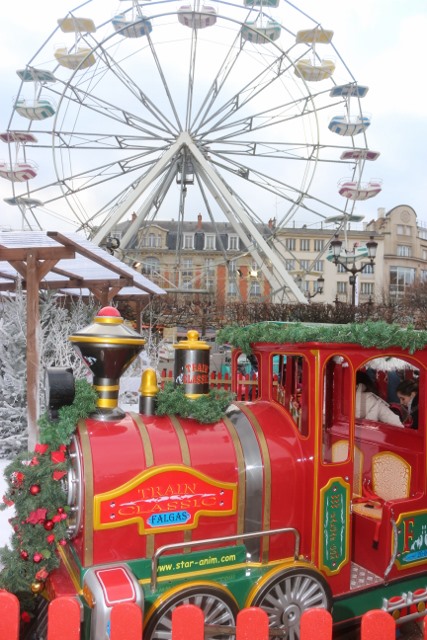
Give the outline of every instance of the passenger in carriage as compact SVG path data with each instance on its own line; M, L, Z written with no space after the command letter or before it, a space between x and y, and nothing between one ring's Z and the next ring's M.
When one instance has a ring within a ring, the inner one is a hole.
M413 379L404 379L398 386L396 390L399 401L405 412L405 415L403 420L405 425L410 427L413 429L418 429L418 405L419 401L418 386L418 382Z
M356 410L355 412L356 418L364 418L370 420L383 422L398 427L404 427L398 415L392 411L387 402L377 395L375 384L367 373L358 370L356 377Z

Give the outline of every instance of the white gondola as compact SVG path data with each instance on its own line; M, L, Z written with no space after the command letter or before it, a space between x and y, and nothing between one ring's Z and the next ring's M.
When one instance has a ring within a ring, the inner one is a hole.
M55 107L49 100L45 99L34 100L30 101L25 99L21 99L16 101L15 108L16 112L27 119L34 120L42 120L51 117L55 114Z
M350 180L342 180L339 184L339 194L348 199L353 200L366 200L376 196L381 192L382 188L381 182L377 180L372 180L368 182L362 183Z
M212 26L216 23L217 17L217 13L214 7L207 5L203 5L195 11L191 5L183 5L178 10L178 21L185 26L197 29L200 29Z
M334 133L344 136L354 136L366 130L370 126L371 122L369 117L359 116L348 117L346 116L334 116L327 127Z
M322 59L319 63L309 59L301 59L295 63L295 74L307 81L314 82L326 79L332 76L335 70L335 62L330 59Z
M65 47L57 48L54 53L56 59L60 65L73 70L89 68L94 65L96 61L91 49L89 48L79 48L75 51L71 52Z
M0 176L13 182L25 182L30 180L36 177L37 173L37 164L30 162L20 162L11 164L7 162L0 162Z
M331 59L324 59L318 60L315 48L317 44L330 44L334 32L331 30L325 30L319 27L317 28L298 31L296 37L296 43L312 44L312 50L310 58L302 58L295 63L295 74L307 81L313 82L323 80L331 77L335 70L335 62Z
M70 48L63 46L57 48L54 53L56 59L60 65L73 70L89 68L95 64L96 60L91 48L78 46L78 34L85 33L93 33L97 30L93 20L86 18L79 18L72 16L57 21L59 26L64 33L74 33L76 37L74 47Z
M40 87L49 83L56 83L56 78L51 72L39 69L29 67L22 70L17 70L17 74L24 83L33 83L34 87L34 94L32 99L21 98L16 101L15 106L15 111L25 118L32 120L43 120L53 116L55 113L55 106L52 101L40 95Z
M19 161L18 158L20 146L26 143L37 143L37 138L32 134L27 132L9 131L4 133L0 134L0 140L6 143L15 145L15 157L13 162L4 161L0 162L0 176L13 182L25 182L37 176L37 165L29 160Z
M112 23L115 30L118 33L123 37L134 38L145 36L153 31L151 21L143 16L138 16L133 19L127 19L125 14L118 14L112 19Z
M365 97L369 89L369 87L363 85L359 85L355 83L348 83L350 84L335 86L329 93L330 97L343 97L347 98L356 97L361 98Z
M280 36L281 32L281 25L275 21L270 19L266 20L260 20L258 19L252 22L248 21L243 24L241 28L241 37L245 40L257 44L265 44L272 41L276 41Z

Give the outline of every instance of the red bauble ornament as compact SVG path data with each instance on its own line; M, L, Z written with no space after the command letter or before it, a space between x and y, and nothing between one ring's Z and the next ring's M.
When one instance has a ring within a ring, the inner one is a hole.
M67 544L67 540L66 539L62 539L60 540L59 541L59 545L64 546Z
M55 540L55 535L53 534L51 534L47 536L46 539L49 544L52 544Z
M40 493L41 489L40 485L34 484L35 485L31 485L29 490L32 495L34 496Z
M36 552L33 556L33 562L37 563L41 562L42 559L43 561L43 555L41 553Z
M50 531L54 528L55 524L52 520L46 520L43 525L45 529L45 530Z
M62 507L58 507L57 511L60 515L61 514L64 512L64 508Z
M27 611L23 611L21 614L21 619L24 623L28 623L31 621L31 617L29 613Z
M24 560L28 560L29 555L27 551L23 550L20 553L20 557Z

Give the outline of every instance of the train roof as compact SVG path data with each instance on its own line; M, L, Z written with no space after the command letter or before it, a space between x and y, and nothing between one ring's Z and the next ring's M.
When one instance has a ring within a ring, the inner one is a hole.
M356 344L366 348L377 348L382 350L392 347L397 347L411 354L426 347L427 343L427 331L415 329L411 326L403 327L381 321L377 322L369 321L362 323L334 324L322 324L294 322L280 322L275 321L252 324L244 327L234 325L226 327L220 330L217 337L217 342L230 344L232 347L240 349L245 353L251 353L253 344L258 343L291 344L312 342L334 344Z

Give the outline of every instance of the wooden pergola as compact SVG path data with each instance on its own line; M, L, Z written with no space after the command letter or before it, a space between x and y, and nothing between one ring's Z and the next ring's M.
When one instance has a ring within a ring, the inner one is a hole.
M20 232L0 232L0 291L14 291L19 279L26 292L27 304L27 407L29 438L28 446L31 450L37 441L38 434L40 367L40 347L38 339L40 323L39 306L39 289L69 290L82 289L89 290L102 306L110 304L114 297L126 289L132 297L162 295L165 291L125 264L99 247L77 234L65 234L57 232L29 231Z

